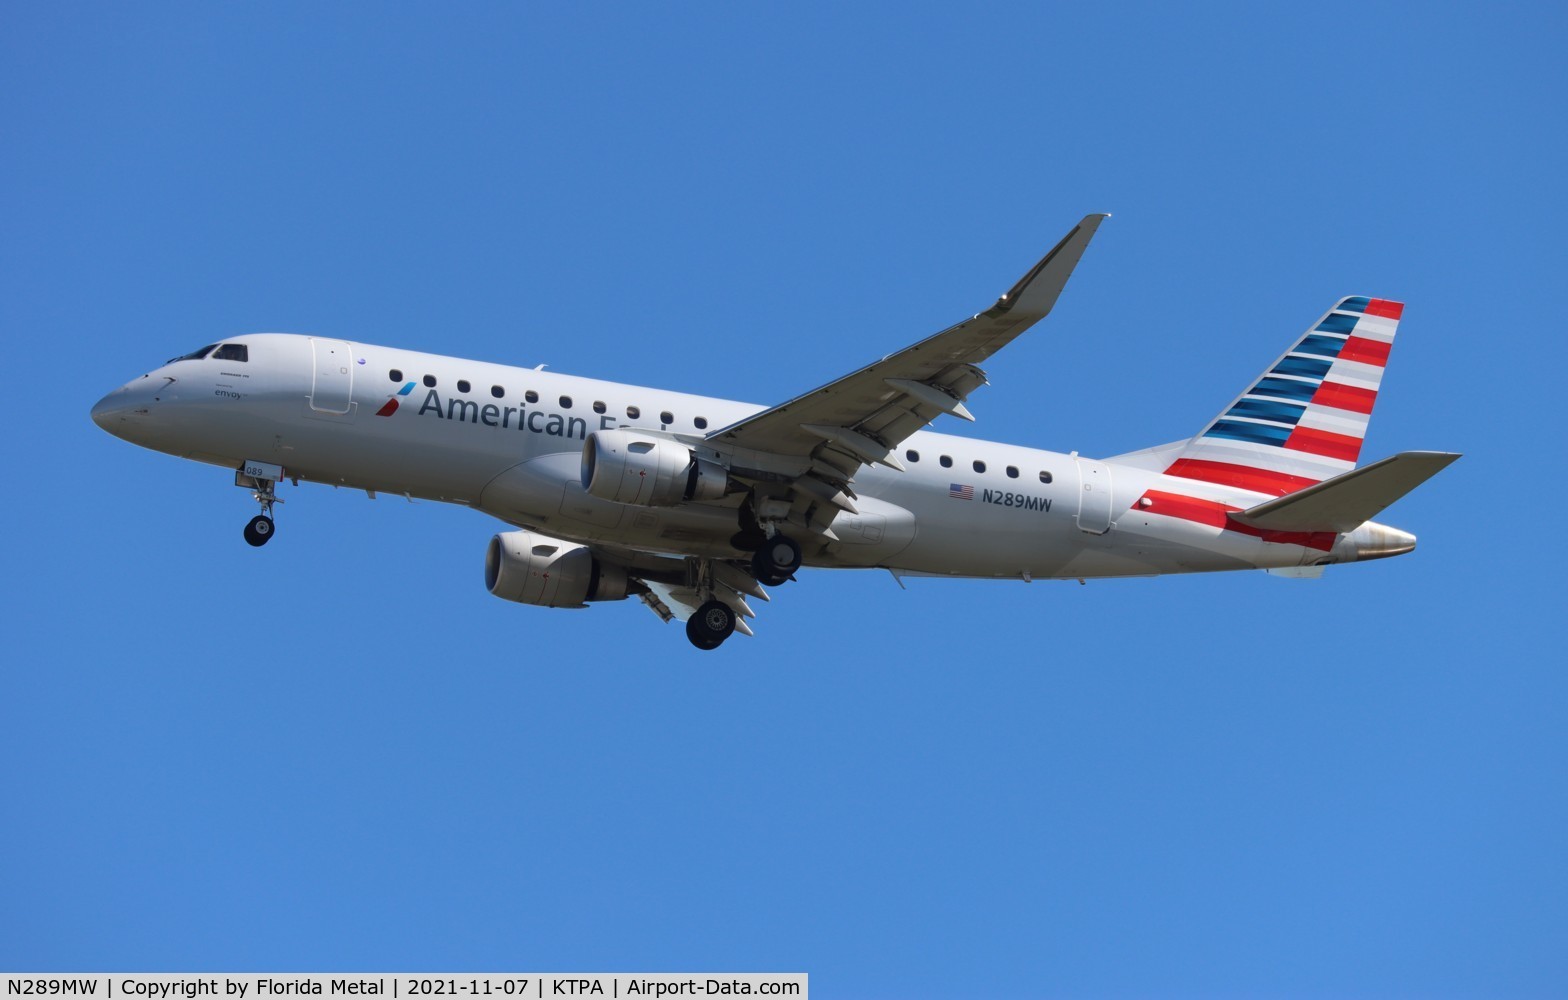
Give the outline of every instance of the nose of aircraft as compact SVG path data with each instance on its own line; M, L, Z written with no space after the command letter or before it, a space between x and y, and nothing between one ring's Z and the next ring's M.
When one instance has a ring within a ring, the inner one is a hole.
M117 389L93 404L93 422L107 431L113 423L119 411L119 401L114 398L124 394L125 389Z
M144 386L145 377L110 392L93 405L90 418L102 429L118 437L125 438L138 427L147 423L153 398L150 389Z
M122 387L106 395L92 406L91 418L100 428L113 433L117 424L123 419L127 390Z

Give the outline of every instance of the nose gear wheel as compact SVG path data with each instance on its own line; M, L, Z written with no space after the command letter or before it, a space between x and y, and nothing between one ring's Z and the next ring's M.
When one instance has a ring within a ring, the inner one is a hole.
M258 547L265 544L272 536L274 529L274 522L272 518L263 514L255 517L247 524L244 530L244 538L250 545Z

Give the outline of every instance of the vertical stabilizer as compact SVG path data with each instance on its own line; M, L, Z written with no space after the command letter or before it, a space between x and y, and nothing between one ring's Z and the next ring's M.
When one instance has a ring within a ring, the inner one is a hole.
M1207 482L1273 496L1284 496L1355 468L1403 306L1395 301L1353 296L1340 301L1229 406L1192 439L1166 471L1167 475Z

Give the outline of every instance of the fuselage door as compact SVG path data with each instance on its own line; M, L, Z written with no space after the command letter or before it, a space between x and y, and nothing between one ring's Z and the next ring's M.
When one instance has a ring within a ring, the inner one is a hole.
M1089 459L1078 457L1076 461L1080 481L1077 525L1081 531L1096 534L1104 534L1110 529L1112 510L1112 480L1110 468L1105 464Z
M345 414L350 412L354 363L350 344L340 341L311 338L314 362L310 409L323 413Z

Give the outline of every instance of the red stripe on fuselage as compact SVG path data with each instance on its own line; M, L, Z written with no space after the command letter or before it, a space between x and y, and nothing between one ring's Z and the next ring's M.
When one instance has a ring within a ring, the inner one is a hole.
M1365 414L1371 414L1377 395L1377 391L1324 380L1311 399L1311 404L1335 408Z
M1201 459L1178 459L1165 471L1166 475L1222 485L1278 496L1282 496L1314 484L1320 480L1262 469Z
M1227 527L1230 513L1242 509L1213 501L1184 496L1156 490L1147 490L1139 502L1138 510L1187 520L1223 529ZM1149 506L1143 506L1143 500L1151 501Z
M1365 310L1365 314L1398 320L1402 317L1403 303L1390 300L1371 299Z
M1343 361L1353 361L1385 368L1392 343L1363 338L1351 335L1336 358Z
M1149 489L1134 508L1137 512L1158 514L1199 523L1258 538L1269 543L1298 545L1321 551L1330 551L1338 535L1332 532L1289 532L1261 529L1236 521L1231 515L1242 509L1222 503Z
M1298 425L1284 443L1283 448L1354 462L1357 458L1362 445L1362 439L1345 435Z

